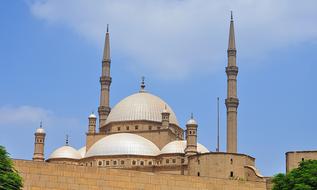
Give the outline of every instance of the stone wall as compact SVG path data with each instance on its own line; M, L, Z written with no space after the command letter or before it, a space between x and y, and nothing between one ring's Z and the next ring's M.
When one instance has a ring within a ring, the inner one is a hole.
M44 162L38 162L22 160L14 160L15 166L22 176L24 180L24 190L38 190L43 189L50 190L65 189L88 190L86 189L95 190L93 189L100 190L104 189L111 190L121 190L125 189L136 190L188 190L202 190L213 189L230 190L234 189L241 190L267 190L265 182L254 182L239 180L230 180L226 179L178 175L164 174L156 174L145 172L141 172L125 170L101 168L50 163Z
M286 155L286 172L288 172L292 170L293 169L298 167L300 162L306 160L317 160L317 151L294 151L290 152L287 152Z
M236 179L247 180L249 177L245 167L248 166L255 169L255 159L247 155L235 153L217 152L209 152L211 153L206 153L190 156L188 159L188 174L194 176L202 176L220 178L229 178Z

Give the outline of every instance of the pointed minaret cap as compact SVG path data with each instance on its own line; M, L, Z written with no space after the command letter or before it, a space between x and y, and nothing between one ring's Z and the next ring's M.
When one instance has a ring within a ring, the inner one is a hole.
M110 59L110 41L109 28L109 24L107 24L107 30L105 39L104 50L103 57L103 61L110 61L111 57Z
M143 75L142 79L140 87L141 87L139 92L146 92L145 87L145 78Z
M234 28L233 15L231 10L231 19L230 23L229 36L228 50L236 50L235 41L235 37Z

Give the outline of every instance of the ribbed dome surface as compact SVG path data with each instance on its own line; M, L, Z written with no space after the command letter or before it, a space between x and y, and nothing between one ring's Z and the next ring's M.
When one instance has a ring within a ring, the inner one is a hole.
M99 156L122 155L140 155L155 156L160 154L160 150L159 149L155 144L148 140L138 135L127 133L117 133L119 134L115 134L107 136L101 139L94 144L87 152L85 156L86 157Z
M161 154L178 153L185 153L186 143L187 145L186 141L172 141L163 147L161 151ZM197 143L197 149L198 153L205 153L210 151L206 148L206 147L199 143Z
M129 96L120 101L111 111L106 121L106 125L112 122L125 121L146 120L150 121L161 122L162 118L161 114L166 105L166 109L170 114L170 123L175 124L179 126L177 119L175 114L168 104L158 97L147 92L140 92Z
M64 158L71 159L80 159L82 158L80 154L77 150L70 146L66 145L67 146L63 146L57 149L50 155L48 159Z

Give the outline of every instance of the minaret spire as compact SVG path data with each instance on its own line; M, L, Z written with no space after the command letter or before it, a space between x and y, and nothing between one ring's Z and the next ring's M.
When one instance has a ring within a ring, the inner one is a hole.
M231 19L230 23L229 36L228 50L236 50L235 43L235 39L234 28L234 24L232 12L231 10Z
M109 101L110 97L109 95L111 82L110 69L111 62L110 51L110 41L109 26L107 23L107 30L105 40L104 50L103 54L102 65L102 74L100 78L101 89L100 100L100 104L98 109L99 117L99 128L103 127L111 109L109 105Z
M231 11L231 17L229 33L229 40L227 53L228 59L228 64L226 68L227 80L227 98L225 102L227 109L227 152L232 153L236 153L237 151L237 109L239 104L239 100L237 96L237 80L238 68L236 65L236 50L235 43L234 24L233 17Z

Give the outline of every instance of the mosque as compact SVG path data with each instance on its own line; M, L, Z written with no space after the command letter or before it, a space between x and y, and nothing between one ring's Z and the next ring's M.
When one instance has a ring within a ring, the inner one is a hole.
M45 130L41 127L35 131L35 145L32 163L40 163L77 166L88 168L108 168L120 170L136 171L157 174L167 174L204 177L233 180L240 180L266 183L267 179L259 173L255 165L255 158L248 155L237 152L237 111L239 104L237 93L237 82L238 68L236 62L236 56L237 52L235 43L234 22L231 14L227 55L228 61L225 70L227 77L227 96L225 103L227 110L227 152L211 152L203 145L198 142L197 130L199 126L192 114L187 122L185 130L181 127L173 110L164 100L146 90L144 80L142 81L139 92L133 94L123 99L111 109L109 105L110 94L109 93L112 80L110 73L111 60L110 51L110 36L108 28L106 33L100 81L101 88L98 115L89 114L85 146L78 150L67 144L53 151L48 158L44 159ZM317 159L317 152L311 151L287 152L287 169L297 167L299 161L309 157Z
M255 159L248 155L237 153L237 109L239 104L239 100L237 96L237 80L238 68L236 64L236 53L234 29L234 22L231 17L229 33L229 43L227 52L228 56L228 63L226 70L228 81L228 90L227 98L225 102L227 109L227 152L211 152L203 145L198 142L198 136L197 132L198 124L192 115L186 123L186 131L181 127L173 110L166 102L159 97L147 91L143 79L139 92L133 94L123 99L112 108L110 108L109 103L110 96L109 93L112 79L110 73L111 60L110 51L110 34L107 26L102 63L102 73L100 79L101 88L100 99L100 104L98 110L98 117L91 113L88 118L88 126L86 136L86 145L78 150L72 147L66 141L66 145L59 148L52 152L46 160L44 158L44 149L45 133L42 127L38 128L35 133L35 147L33 161L45 161L50 163L71 164L83 166L96 167L116 168L150 172L159 173L167 173L183 175L210 176L211 177L262 180L264 179L258 172L255 166Z

